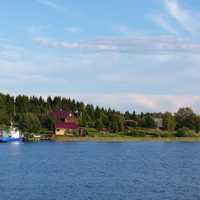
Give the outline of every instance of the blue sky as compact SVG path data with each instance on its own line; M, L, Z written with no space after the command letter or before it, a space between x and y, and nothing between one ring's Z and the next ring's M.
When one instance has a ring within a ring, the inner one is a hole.
M45 97L49 95L58 95L75 98L86 103L92 103L121 110L152 111L176 111L177 107L190 106L198 113L200 109L200 39L199 35L200 29L200 5L197 0L142 0L138 1L128 0L92 0L77 0L73 1L57 0L9 0L1 2L0 13L0 70L0 87L2 92L14 94L41 95Z

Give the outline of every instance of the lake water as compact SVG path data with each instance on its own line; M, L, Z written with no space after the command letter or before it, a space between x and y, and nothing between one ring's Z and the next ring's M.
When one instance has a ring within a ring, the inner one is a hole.
M18 143L0 144L0 200L103 200L200 200L200 143L156 142L119 142L113 143L105 142L68 142L64 143L54 142L43 142L39 143Z

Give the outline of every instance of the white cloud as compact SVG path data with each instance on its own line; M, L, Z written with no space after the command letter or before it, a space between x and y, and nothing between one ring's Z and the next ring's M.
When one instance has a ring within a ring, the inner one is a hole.
M145 37L123 38L125 39L120 38L98 39L99 40L87 41L68 42L62 41L54 41L47 38L37 37L39 38L33 38L33 41L40 45L52 48L74 49L76 50L78 49L86 51L99 52L125 53L132 54L172 54L181 53L200 54L200 43L192 41L193 40L175 38L173 37Z
M66 8L64 6L49 0L36 0L37 2L45 6L47 6L54 9L62 11L66 11Z
M200 31L199 23L196 19L197 16L193 13L180 6L178 0L165 0L165 5L169 13L183 28L187 31L191 33L196 33Z
M200 95L200 90L193 85L200 85L199 65L200 61L198 54L193 55L189 54L178 55L174 54L170 55L161 55L157 54L151 55L142 54L138 55L126 54L108 54L103 52L95 54L69 54L55 55L54 53L51 55L41 54L41 52L30 52L26 49L20 47L9 45L5 40L4 44L0 43L0 67L1 71L0 78L0 86L6 91L16 92L29 94L54 95L59 95L69 97L73 97L78 100L82 100L87 103L93 103L102 106L110 107L124 111L136 109L138 111L175 111L178 107L187 106L191 106L194 110L199 112ZM106 44L110 42L102 40ZM100 44L99 39L96 44Z
M101 93L103 94L69 94L76 99L79 99L84 101L85 102L93 103L97 105L108 107L110 107L123 111L130 110L130 111L135 109L138 112L144 111L149 112L147 111L154 112L164 112L168 111L172 112L176 112L178 108L188 106L193 108L195 112L200 112L199 110L200 106L200 96L181 96L159 95L150 95L134 93L112 93L106 94Z
M167 31L168 33L177 35L177 31L176 28L175 28L166 20L164 15L160 13L153 13L155 14L151 14L150 17L154 22L155 23L160 26L163 30Z
M35 25L28 27L27 30L30 34L34 36L43 34L43 32L48 30L53 26L49 24L45 25L36 25L38 26Z

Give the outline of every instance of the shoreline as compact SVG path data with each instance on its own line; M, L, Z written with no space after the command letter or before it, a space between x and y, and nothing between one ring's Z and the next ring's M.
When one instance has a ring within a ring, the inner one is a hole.
M140 137L122 136L118 136L114 137L110 136L96 136L92 137L88 136L80 137L62 136L55 136L50 140L54 141L67 142L105 142L138 142L142 141L147 142L200 142L200 137L161 137Z

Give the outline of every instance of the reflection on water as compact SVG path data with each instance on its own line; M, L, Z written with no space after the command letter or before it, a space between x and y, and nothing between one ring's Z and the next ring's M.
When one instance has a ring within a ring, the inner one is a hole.
M22 145L22 142L18 141L13 141L15 142L8 143L12 146L16 146L17 144L17 146Z
M195 200L200 199L200 158L199 154L200 150L200 143L178 143L174 142L170 143L160 142L138 142L98 143L86 142L82 143L78 142L62 143L53 142L31 143L18 143L0 144L1 159L0 160L0 199L5 200L65 200L63 199L78 200L92 199L99 200L121 200L138 199L147 200L151 199L156 200L167 199Z
M7 145L8 148L9 146L9 152L7 152L7 155L10 156L16 156L20 154L20 149L22 144L23 146L23 143L18 141L14 141L16 142L5 143L2 145Z

